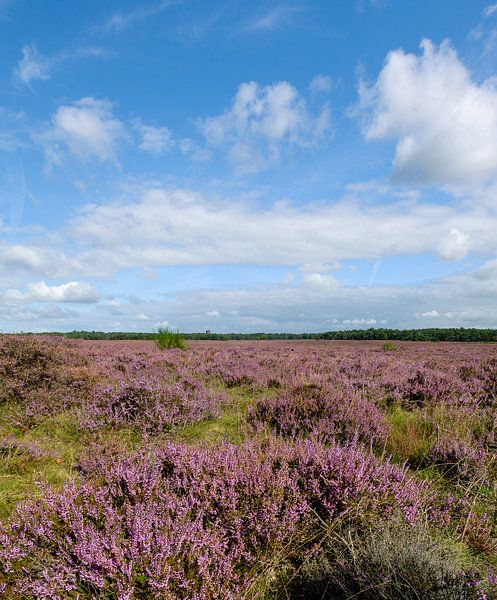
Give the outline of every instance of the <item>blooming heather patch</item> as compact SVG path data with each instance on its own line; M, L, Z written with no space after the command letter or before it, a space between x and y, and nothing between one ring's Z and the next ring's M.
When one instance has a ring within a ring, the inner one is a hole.
M0 404L9 403L17 406L16 417L25 422L36 422L42 417L60 412L77 403L89 392L90 382L84 359L69 345L61 341L40 337L5 336L0 336Z
M0 438L0 457L2 458L11 459L19 457L27 457L28 459L36 461L52 457L50 452L39 447L37 443L18 439L16 436L11 434L4 437Z
M395 352L383 351L381 343L314 342L304 343L189 343L187 351L157 349L153 343L60 341L40 337L4 336L0 338L0 482L10 499L3 512L11 515L0 528L0 597L16 599L115 598L121 600L162 599L280 598L266 595L261 582L276 581L275 569L288 565L297 572L319 554L323 533L346 525L359 532L374 522L382 529L396 515L408 530L422 521L431 536L443 535L464 552L474 570L474 589L491 598L496 541L497 467L497 354L495 345L397 343ZM376 581L372 573L358 572L354 582ZM33 500L33 480L52 482L53 488L44 483ZM402 598L401 584L393 583L388 592ZM384 557L398 555L386 539ZM397 570L384 562L379 577ZM228 437L241 445L213 443ZM53 457L40 449L55 448Z
M317 443L306 441L292 444L248 443L240 447L228 445L209 449L171 445L142 451L130 457L107 457L90 456L82 466L83 480L80 485L70 484L60 493L46 492L42 502L24 504L18 508L8 527L2 530L0 554L3 580L9 593L18 593L30 598L65 598L71 591L92 598L104 593L117 598L147 597L168 598L237 598L256 572L258 560L276 544L284 544L304 521L309 518L334 519L355 507L379 515L400 511L409 523L418 518L423 504L424 486L415 483L402 468L380 462L356 447L325 447Z
M367 444L380 444L385 441L387 430L384 416L372 402L354 390L347 391L330 385L322 386L313 384L298 387L288 391L284 391L274 397L260 399L250 407L248 420L257 430L266 425L275 433L288 437L313 436L325 442L335 441L343 443L350 442L355 439Z
M92 396L84 400L79 411L79 420L81 428L94 430L103 427L135 426L148 433L156 433L169 430L174 426L187 424L218 415L224 398L223 394L211 390L201 383L190 379L183 379L173 382L166 382L155 378L147 380L132 378L130 379L121 379L114 384L98 385L94 388Z

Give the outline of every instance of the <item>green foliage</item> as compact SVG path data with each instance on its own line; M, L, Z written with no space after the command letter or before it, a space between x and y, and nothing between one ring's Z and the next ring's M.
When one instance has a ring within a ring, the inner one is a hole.
M155 340L158 348L162 350L174 348L178 348L182 350L186 350L186 344L183 336L178 330L174 331L166 327L160 327L157 332Z

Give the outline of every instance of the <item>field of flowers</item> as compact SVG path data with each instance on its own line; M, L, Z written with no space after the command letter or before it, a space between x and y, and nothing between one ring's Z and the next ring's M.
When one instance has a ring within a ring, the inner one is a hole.
M360 342L190 342L187 350L157 348L152 342L96 342L1 335L0 340L0 597L18 599L267 599L397 599L438 600L489 599L497 597L497 346L488 344L443 344Z

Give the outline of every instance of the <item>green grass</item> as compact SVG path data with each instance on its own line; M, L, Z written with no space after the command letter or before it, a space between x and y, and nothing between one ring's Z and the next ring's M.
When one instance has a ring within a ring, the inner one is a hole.
M156 333L155 342L159 349L163 350L167 349L176 348L183 350L187 348L185 340L182 334L178 330L174 331L166 327L160 327Z
M237 388L232 388L228 390L229 399L222 407L220 415L215 418L209 418L202 421L177 428L171 434L175 440L188 443L210 443L215 444L223 441L238 444L244 441L248 435L248 430L245 418L247 408L254 399L254 395L245 388L239 387Z
M33 457L29 452L18 450L11 453L3 453L0 457L0 519L7 518L17 503L24 500L38 497L41 493L36 483L47 483L57 488L77 476L74 466L82 446L80 438L69 413L45 420L37 427L23 433L15 430L11 427L4 426L0 428L0 437L15 435L18 440L24 443L32 443L37 445L46 455L40 458Z
M53 487L61 487L70 480L78 478L78 472L75 468L81 454L90 444L95 443L104 446L108 444L117 444L131 450L141 445L141 435L130 427L94 433L83 433L77 429L75 415L69 411L45 419L33 428L27 429L13 426L9 424L4 410L0 416L0 439L15 436L21 443L34 444L45 454L42 458L35 458L28 452L16 450L9 452L0 452L0 520L7 519L18 502L42 496L37 483L48 484Z
M420 413L408 411L397 405L392 407L387 415L387 420L391 427L385 446L386 453L391 455L394 461L399 462L409 461L411 465L419 465L431 447L432 440L423 417Z

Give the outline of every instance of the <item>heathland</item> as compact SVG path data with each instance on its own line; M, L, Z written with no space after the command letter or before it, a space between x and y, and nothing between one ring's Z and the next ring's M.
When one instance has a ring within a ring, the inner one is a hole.
M6 335L0 337L0 597L16 599L239 599L397 599L452 600L496 598L497 582L497 348L496 344L341 341L190 341L185 349L160 349L152 341L93 341Z

